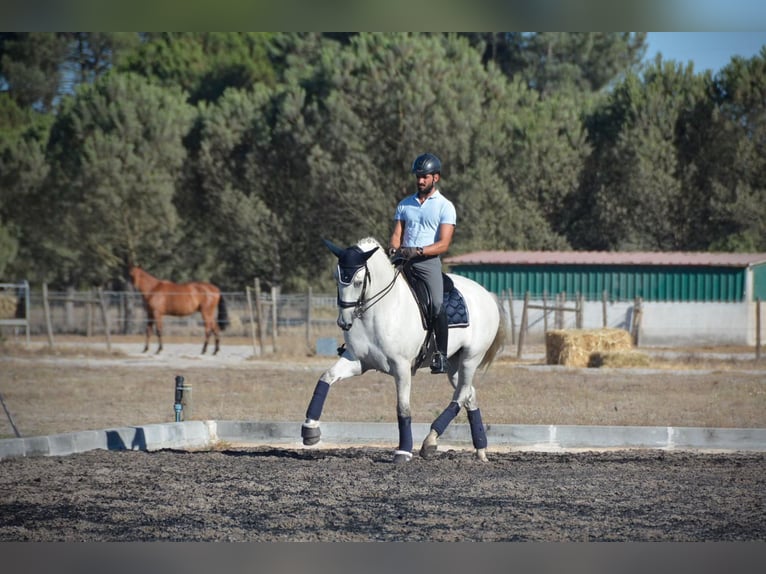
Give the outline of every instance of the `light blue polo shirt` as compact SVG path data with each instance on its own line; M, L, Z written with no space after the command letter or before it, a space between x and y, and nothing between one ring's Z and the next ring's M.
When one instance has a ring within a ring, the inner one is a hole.
M407 197L400 201L395 211L394 220L403 222L404 229L402 243L402 247L421 247L433 244L438 240L438 233L440 224L449 224L456 225L456 211L453 203L441 194L438 189L421 205L417 198L417 193Z

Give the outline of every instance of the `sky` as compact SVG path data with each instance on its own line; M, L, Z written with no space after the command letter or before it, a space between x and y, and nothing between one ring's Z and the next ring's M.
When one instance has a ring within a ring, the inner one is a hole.
M736 55L749 59L756 55L760 52L761 47L766 46L766 32L756 32L649 32L647 36L647 50L645 58L647 62L653 61L655 56L658 52L662 53L663 61L672 60L685 64L693 60L695 73L702 73L706 68L715 73L730 62L731 58Z

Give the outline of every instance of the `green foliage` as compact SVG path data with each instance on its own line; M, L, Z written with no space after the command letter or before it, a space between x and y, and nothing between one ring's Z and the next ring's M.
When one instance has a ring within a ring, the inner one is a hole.
M191 103L217 100L227 88L248 89L259 83L274 84L276 79L274 70L269 59L272 35L265 33L221 32L171 32L146 34L147 40L133 54L126 56L118 66L119 71L132 72L142 75L164 86L181 88L189 93Z
M694 207L685 194L678 176L680 168L677 153L676 142L679 123L685 112L695 107L704 85L700 77L693 75L690 67L683 68L673 63L664 64L660 62L646 70L642 77L632 73L612 91L605 106L599 108L588 120L593 154L588 158L579 195L572 204L572 220L568 225L570 242L577 247L610 250L682 250L687 243L688 215Z
M0 33L0 85L5 85L12 99L23 108L35 106L44 110L52 109L54 100L59 93L62 67L67 55L68 41L66 34L61 33L35 32L33 33Z
M490 249L766 250L766 49L750 60L736 58L716 77L661 59L638 70L645 46L644 33L334 33L1 33L0 38L0 274L73 287L124 280L124 264L136 260L156 274L173 280L208 279L238 291L257 277L284 290L331 290L333 257L322 245L322 237L347 245L366 235L387 242L397 201L416 190L410 168L414 156L429 150L443 159L442 191L457 204L458 222L451 254Z
M626 72L636 69L644 56L646 33L586 32L571 33L557 32L528 33L524 32L485 32L465 34L482 51L484 61L493 63L510 78L520 79L545 97L558 91L596 92L620 79Z
M33 278L37 265L35 251L37 244L35 237L40 234L40 227L35 215L35 191L48 174L48 165L45 159L45 150L52 117L34 111L29 108L22 108L7 94L0 94L0 275L4 272L11 276Z
M48 208L42 216L57 241L56 251L62 248L60 269L65 275L59 278L74 283L101 283L128 262L142 262L160 257L163 252L172 252L177 235L177 218L173 200L176 182L186 154L183 142L193 117L193 109L184 103L184 94L179 90L161 89L134 75L108 75L91 85L82 85L74 97L65 102L52 130L49 149L50 176L39 191L47 197Z

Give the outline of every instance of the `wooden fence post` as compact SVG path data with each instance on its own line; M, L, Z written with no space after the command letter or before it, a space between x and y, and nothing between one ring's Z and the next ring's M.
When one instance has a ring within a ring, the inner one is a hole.
M250 320L250 325L251 337L254 355L258 356L257 340L256 335L256 325L255 321L253 304L252 299L252 294L250 286L246 286L246 301L248 313Z
M54 347L54 343L52 325L51 315L49 302L48 298L48 294L47 283L42 283L43 304L44 312L49 346L51 349Z
M108 312L104 295L102 290L99 286L98 290L98 294L104 326L107 346L107 350L111 352L110 325L108 316Z
M262 309L261 294L260 281L257 277L254 279L255 299L255 305L256 319L258 323L258 333L259 355L263 355L263 342L265 337L264 330L265 327L264 322L263 307Z
M642 300L640 297L636 297L634 301L634 306L632 320L632 324L631 333L634 346L638 347L639 345L640 331L642 315Z
M86 316L86 338L89 338L93 336L93 308L89 301L93 300L93 292L90 288L86 293L85 297L86 303L85 302Z
M280 287L272 284L271 290L272 312L272 344L273 352L276 353L277 351L278 323L278 304Z
M761 356L761 346L762 342L761 337L761 300L759 296L756 301L756 336L755 353L755 357L756 361L759 361Z
M606 328L608 324L607 315L607 309L608 295L605 289L602 293L602 328Z
M307 292L306 315L306 345L308 350L310 351L312 347L311 342L312 328L311 330L312 314L312 289L309 285Z
M567 300L566 296L566 292L561 292L557 298L557 308L555 312L556 320L556 325L558 329L564 329L564 308Z
M528 316L529 294L529 290L525 294L520 327L519 334L517 353L517 359L521 359L524 342L528 325Z
M511 341L511 345L515 345L516 342L515 327L516 329L515 320L513 305L513 292L510 288L508 291L508 297L509 311L510 323Z

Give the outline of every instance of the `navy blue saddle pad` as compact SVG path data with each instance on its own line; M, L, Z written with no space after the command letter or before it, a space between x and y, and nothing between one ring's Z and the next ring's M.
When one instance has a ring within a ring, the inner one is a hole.
M468 310L462 295L454 285L453 281L446 275L444 275L444 304L447 314L449 327L467 327L469 324Z

